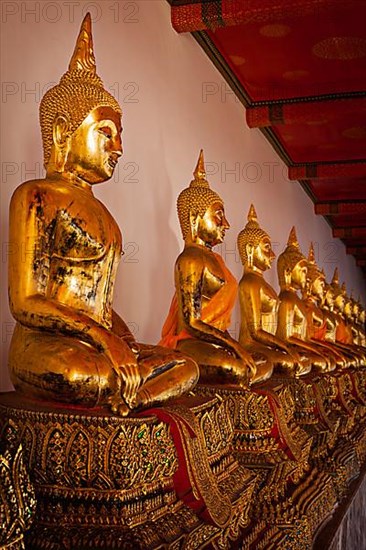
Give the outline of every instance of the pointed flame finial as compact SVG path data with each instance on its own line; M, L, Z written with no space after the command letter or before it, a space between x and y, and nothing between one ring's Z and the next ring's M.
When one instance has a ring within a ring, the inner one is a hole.
M338 268L336 267L334 271L333 277L332 280L331 284L332 283L334 285L339 285L339 277Z
M206 174L204 162L204 158L203 149L201 149L200 152L196 167L193 173L194 177L194 180L192 180L190 185L192 186L209 187L209 183L206 179Z
M82 70L90 73L94 75L96 74L96 65L93 47L92 31L91 26L91 17L89 11L85 16L81 26L72 57L69 66L69 71Z
M258 223L257 213L256 212L255 208L253 204L251 204L248 214L247 218L248 222L254 222Z
M310 243L308 257L308 261L314 264L315 264L315 256L313 242L311 241Z
M299 245L297 237L296 232L295 226L293 226L290 232L287 244L287 246L291 246L298 249L300 248Z
M104 88L102 79L97 74L93 46L90 14L87 12L81 25L76 44L68 69L61 77L59 84L47 90L42 99L40 106L40 120L44 153L44 165L48 166L54 141L53 124L57 117L62 114L68 118L69 124L68 131L71 135L77 129L88 114L97 107L111 107L116 113L121 114L121 108L116 99Z

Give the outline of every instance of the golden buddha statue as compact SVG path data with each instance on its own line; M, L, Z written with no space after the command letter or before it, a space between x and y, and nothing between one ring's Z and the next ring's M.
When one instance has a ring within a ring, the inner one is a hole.
M334 300L334 307L333 309L336 323L335 340L338 346L345 350L353 359L353 365L358 366L362 364L362 357L353 342L352 332L346 321L345 311L347 300L346 287L344 282L341 286L339 280L338 269L336 268L330 285L333 292Z
M324 348L324 352L335 361L337 367L343 368L349 365L345 356L330 343L326 340L327 322L323 311L321 307L324 301L325 295L325 276L324 271L320 270L315 260L313 243L311 241L309 249L307 279L307 283L303 292L303 297L306 307L308 318L307 320L308 338L322 348Z
M348 366L352 366L357 365L357 360L348 348L336 340L336 334L339 321L338 317L334 310L335 306L335 290L333 285L325 282L324 297L322 308L325 320L325 333L324 337L325 341L331 343L334 349L339 350L347 360Z
M348 335L348 340L350 344L355 348L357 353L361 360L361 364L365 366L366 360L366 351L359 344L358 337L359 333L358 328L355 321L355 312L358 316L358 306L355 300L345 292L345 304L343 312L344 319L346 324Z
M348 318L352 334L353 344L358 347L362 347L362 338L360 328L359 318L360 314L360 309L361 305L359 301L354 298L351 293L348 302L348 306L346 303L345 310L345 314Z
M303 351L313 367L323 372L329 371L335 369L335 362L324 354L316 344L308 339L307 314L305 304L302 299L298 296L297 292L305 288L307 281L307 260L300 250L296 234L295 227L293 227L290 233L286 249L278 258L277 266L280 289L279 300L280 298L280 304L278 312L278 322L276 335L287 342L295 345Z
M307 374L312 367L305 355L298 352L295 347L279 338L276 334L279 299L275 291L263 277L263 273L270 268L275 256L271 246L271 241L269 236L259 225L256 212L252 204L248 214L248 221L245 227L238 235L237 244L244 270L242 278L239 284L239 292L241 315L240 335L239 342L245 349L251 353L255 352L263 354L269 362L275 365L277 371L283 371L288 374L297 375Z
M113 287L118 263L122 252L121 234L117 224L107 209L93 194L93 185L109 180L122 153L121 134L121 109L115 98L106 91L96 71L92 40L90 14L86 14L69 67L58 85L47 91L41 102L40 116L46 173L46 179L28 181L19 186L13 194L10 209L10 240L19 251L25 244L27 255L11 255L9 273L9 294L11 311L17 322L11 343L9 361L11 376L15 389L32 398L88 406L110 406L114 412L125 416L133 409L159 403L188 391L195 385L199 374L197 365L190 359L170 350L136 343L126 324L112 308Z
M362 354L360 354L353 342L352 332L346 320L345 310L347 301L347 296L345 282L341 286L339 280L338 270L336 267L331 283L334 296L334 312L336 320L336 332L335 336L337 345L344 349L348 354L352 356L354 366L359 366L363 364Z
M362 327L360 323L360 316L362 307L359 299L357 300L351 296L352 314L352 325L353 337L355 345L360 347L364 347L363 343L362 334Z
M342 344L350 345L349 337L349 333L346 326L344 318L344 311L346 300L346 294L345 283L341 287L339 280L338 272L338 268L335 268L334 274L331 282L331 286L333 291L334 301L334 310L336 317L337 322L336 333L336 341Z
M366 342L365 321L365 310L359 300L358 301L359 308L358 313L357 320L357 324L359 331L359 345L366 348Z
M221 256L212 250L214 246L222 242L226 231L230 226L225 216L223 200L209 186L205 172L202 149L190 186L181 192L177 200L178 215L185 245L175 264L175 293L168 317L163 327L161 344L173 348L177 348L194 359L200 367L200 382L212 384L232 383L246 387L249 382L259 382L271 377L273 367L263 355L255 357L256 362L240 344L230 336L228 331L231 315L237 296L237 282L226 266Z

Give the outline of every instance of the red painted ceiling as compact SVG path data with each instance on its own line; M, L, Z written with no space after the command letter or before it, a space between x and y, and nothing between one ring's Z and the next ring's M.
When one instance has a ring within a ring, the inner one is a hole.
M366 49L365 24L365 2L359 1L357 3L347 2L333 11L318 11L317 2L313 2L312 14L301 15L301 5L297 15L287 18L285 1L282 17L268 22L251 22L246 21L234 26L218 28L214 31L208 31L208 34L253 101L280 100L308 96L314 96L342 91L346 92L365 91L365 61Z
M362 0L217 0L170 0L172 7L172 25L179 32L191 32L207 53L246 107L247 125L260 128L289 167L289 179L298 179L314 201L315 212L326 217L333 229L333 237L340 236L361 266L366 257L366 3Z

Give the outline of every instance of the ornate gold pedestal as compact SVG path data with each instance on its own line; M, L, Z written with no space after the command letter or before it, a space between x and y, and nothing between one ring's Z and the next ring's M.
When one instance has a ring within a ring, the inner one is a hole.
M294 418L314 440L311 451L311 465L316 467L319 471L332 476L334 488L338 499L342 499L347 492L349 486L353 479L359 475L360 465L363 461L362 456L364 429L357 426L357 419L362 417L360 411L362 407L359 403L354 393L350 374L347 371L330 375L311 375L299 380L287 380L296 404Z
M7 508L7 524L1 542L7 548L22 548L22 533L33 522L25 537L26 548L31 550L138 549L167 549L230 548L238 545L245 550L291 549L309 550L315 533L347 495L352 481L358 477L366 458L366 439L365 418L355 392L351 375L347 373L340 376L333 376L331 385L322 377L302 380L276 378L251 390L243 390L236 387L198 386L194 397L124 419L100 410L71 409L37 404L20 398L15 392L0 396L1 442L0 473L6 496L1 509ZM32 490L33 485L37 501L37 511Z
M4 437L0 439L0 548L3 550L21 550L25 548L24 543L24 531L29 528L32 522L36 507L36 503L34 489L30 481L28 473L24 465L22 445L14 435L11 430L8 430L8 436L6 442Z
M233 386L208 386L199 385L195 388L195 392L202 396L211 397L218 395L223 399L227 400L234 427L233 449L241 463L249 467L266 468L279 464L290 462L296 463L296 468L300 470L298 474L298 480L307 468L307 462L311 444L311 440L300 427L294 426L290 430L288 422L293 413L293 404L290 395L285 392L282 387L278 388L278 392L283 399L281 400L272 388L262 388L246 390Z
M277 499L271 495L270 487L264 487L259 493L254 512L256 516L266 518L264 524L260 522L254 529L249 532L243 547L249 550L264 550L284 548L291 550L309 550L313 536L322 523L330 517L337 503L337 497L335 492L331 475L319 471L315 468L297 485L288 482L285 496Z
M287 548L306 549L310 547L312 534L332 512L337 501L336 493L331 475L309 465L309 456L312 440L294 420L294 404L287 386L275 380L249 390L204 386L199 386L195 391L207 396L217 394L228 401L235 427L234 450L239 460L256 472L261 479L260 489L253 505L253 517L266 519L250 526L250 530L243 538L243 548L253 549L268 548Z
M170 416L169 424L152 414L122 419L100 410L90 411L74 409L50 408L22 400L14 393L1 395L0 404L2 441L22 441L24 462L34 486L37 500L37 510L32 527L27 534L27 548L34 550L81 550L85 548L181 548L200 548L208 541L219 547L238 537L242 528L248 524L252 493L256 484L256 478L235 460L230 452L233 434L227 403L216 398L209 400L198 399L182 401L172 406L157 410L157 414Z

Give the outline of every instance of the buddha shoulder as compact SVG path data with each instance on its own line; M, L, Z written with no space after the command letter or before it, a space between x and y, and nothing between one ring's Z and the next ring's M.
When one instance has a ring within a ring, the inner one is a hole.
M266 284L264 279L256 273L252 272L245 272L242 277L240 281L240 287L256 287L263 286Z
M183 272L202 272L205 270L212 272L216 272L218 271L221 276L221 269L213 252L201 246L191 246L186 246L183 251L178 257L176 261L176 269Z
M12 204L20 202L24 205L24 201L26 201L31 209L33 205L37 206L41 203L44 205L49 205L53 204L56 206L63 202L69 204L70 204L70 196L76 198L80 191L85 195L85 191L79 189L75 189L75 187L59 180L41 179L30 180L23 183L17 187L12 196Z
M121 245L121 236L118 226L106 208L88 191L65 182L44 179L27 181L18 187L12 196L13 224L23 223L29 226L38 228L39 235L47 236L50 252L55 256L70 258L97 259L103 257L106 251L112 242L118 243L118 249ZM20 222L20 216L23 216L23 222Z

